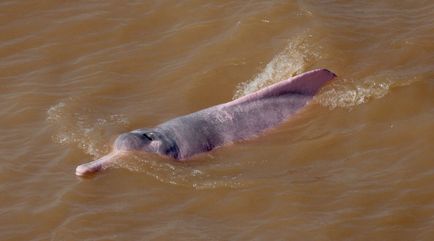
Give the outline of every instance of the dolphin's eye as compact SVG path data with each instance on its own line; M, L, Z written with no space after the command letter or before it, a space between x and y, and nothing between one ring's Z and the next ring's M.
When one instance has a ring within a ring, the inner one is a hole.
M143 136L149 140L151 141L154 140L154 134L149 132L147 133L143 133L142 136Z

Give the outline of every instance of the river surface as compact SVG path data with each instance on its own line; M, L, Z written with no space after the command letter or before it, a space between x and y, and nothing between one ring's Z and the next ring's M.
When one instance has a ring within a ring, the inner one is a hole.
M356 240L385 241L434 240L434 5L433 0L331 1L159 1L32 1L4 0L0 5L0 241L46 240L295 240L323 241ZM295 75L315 68L328 68L339 76L321 91L308 106L287 122L255 139L223 147L184 163L142 154L131 154L118 161L116 166L90 178L77 178L74 173L76 166L107 154L116 135L138 128L154 126L169 119L234 99Z

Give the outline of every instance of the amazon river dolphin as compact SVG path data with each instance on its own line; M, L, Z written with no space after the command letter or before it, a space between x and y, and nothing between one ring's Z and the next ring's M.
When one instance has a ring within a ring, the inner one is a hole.
M237 141L249 139L285 121L309 102L322 86L337 75L326 69L317 69L298 75L232 101L211 107L186 115L172 119L153 128L143 128L119 135L115 141L111 153L95 161L80 165L76 169L76 175L82 176L102 170L113 164L117 157L132 151L140 151L154 153L172 158L176 160L186 160L197 154L210 151L217 147Z

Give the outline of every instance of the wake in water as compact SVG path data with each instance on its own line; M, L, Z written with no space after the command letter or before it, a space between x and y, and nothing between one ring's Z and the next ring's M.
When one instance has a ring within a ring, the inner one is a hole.
M236 162L226 162L222 160L215 161L211 155L207 155L207 160L204 159L192 160L188 162L177 162L156 157L154 158L150 157L141 153L131 153L118 162L115 163L114 168L119 168L126 169L133 172L143 173L150 177L163 183L193 188L199 190L204 190L220 188L241 188L249 185L249 180L242 177L242 171L240 170L227 172L237 165Z
M382 73L375 76L370 76L364 79L356 80L341 78L327 86L326 85L321 94L316 97L316 101L322 105L331 109L333 109L337 107L350 109L358 105L365 103L371 99L378 99L383 97L389 93L391 88L408 85L418 80L417 77L398 78L394 77L390 73L386 72L387 73Z

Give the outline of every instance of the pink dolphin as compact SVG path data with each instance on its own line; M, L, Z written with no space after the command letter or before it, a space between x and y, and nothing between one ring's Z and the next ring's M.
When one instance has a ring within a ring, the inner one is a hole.
M323 85L337 76L327 69L317 69L296 76L235 100L172 119L153 128L138 129L118 136L113 146L113 151L100 159L76 167L76 175L83 176L104 169L114 161L116 156L129 151L140 151L154 153L172 158L176 160L185 160L197 154L210 151L215 148L230 143L251 138L258 134L283 122L308 103Z

